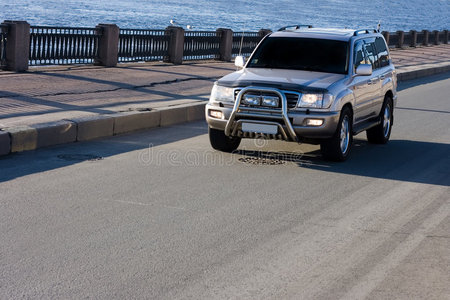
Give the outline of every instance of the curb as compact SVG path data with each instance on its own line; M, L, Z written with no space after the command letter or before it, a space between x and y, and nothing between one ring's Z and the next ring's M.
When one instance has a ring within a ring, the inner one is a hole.
M400 82L430 76L442 73L449 72L450 70L450 65L446 65L444 66L434 67L403 72L397 74L397 80Z
M141 112L124 112L107 115L99 115L28 126L21 126L10 128L5 128L0 130L0 156L56 145L96 139L148 129L167 126L205 119L204 112L206 102L195 103L187 104Z
M204 111L206 102L200 102L198 103L186 104L162 108L149 111L139 112L124 112L107 115L99 115L28 126L22 126L10 128L0 129L0 156L7 155L11 153L33 150L44 147L81 141L85 141L159 127L163 127L178 124L205 119L205 115ZM442 66L397 73L397 80L400 82L429 76L450 71L450 65Z

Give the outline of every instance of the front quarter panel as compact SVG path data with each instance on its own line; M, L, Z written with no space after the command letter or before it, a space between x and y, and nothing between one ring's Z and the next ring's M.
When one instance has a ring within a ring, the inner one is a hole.
M332 111L341 111L344 105L348 103L354 107L355 102L354 95L352 90L348 88L345 89L338 93L334 100L332 105L331 108Z

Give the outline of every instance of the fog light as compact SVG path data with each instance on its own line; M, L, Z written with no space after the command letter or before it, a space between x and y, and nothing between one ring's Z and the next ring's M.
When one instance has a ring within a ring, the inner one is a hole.
M224 113L223 115L222 111L214 110L209 110L209 116L215 118L220 119L224 119Z
M321 119L306 119L305 124L306 122L306 126L319 126L323 125L323 122L325 122Z

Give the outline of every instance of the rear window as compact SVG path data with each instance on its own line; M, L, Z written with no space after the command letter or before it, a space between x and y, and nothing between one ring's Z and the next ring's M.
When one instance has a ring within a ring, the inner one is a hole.
M265 39L255 52L250 61L247 67L254 68L292 69L331 73L346 74L348 66L348 42L331 40L303 38L279 37L270 37Z

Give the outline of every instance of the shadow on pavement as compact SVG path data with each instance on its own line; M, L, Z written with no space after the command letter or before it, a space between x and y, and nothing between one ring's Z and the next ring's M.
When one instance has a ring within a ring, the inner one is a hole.
M450 186L450 144L446 144L406 140L391 140L387 145L373 145L364 140L355 139L351 155L349 159L345 162L330 162L323 159L319 150L305 153L301 155L298 153L239 150L235 152L245 157L257 158L265 160L269 159L293 163L302 168L306 168L335 173L370 177L382 179L448 186Z
M17 153L6 156L0 156L0 182L8 181L17 178L37 173L44 172L76 164L85 161L91 161L94 165L97 160L105 159L109 157L137 150L147 149L150 145L153 147L187 139L207 133L207 129L203 122L192 122L173 127L169 127L157 128L129 135L116 136L93 141L68 144L35 150Z
M450 72L445 72L447 73L443 73L427 77L424 77L410 80L401 82L398 83L397 91L399 92L416 86L423 85L431 83L438 81L445 80L450 78Z

